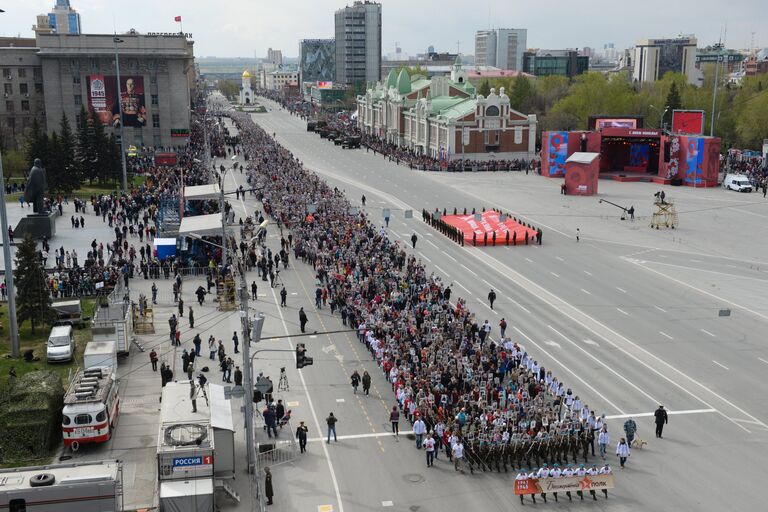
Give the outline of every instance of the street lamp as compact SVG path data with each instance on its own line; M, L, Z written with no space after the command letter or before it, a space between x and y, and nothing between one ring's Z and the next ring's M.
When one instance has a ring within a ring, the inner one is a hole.
M118 102L119 108L120 136L121 159L122 169L122 187L123 193L127 195L128 191L127 180L126 154L124 140L124 130L122 101L121 82L120 72L119 55L117 44L120 43L124 43L125 41L115 35L113 38L113 42L116 66Z
M724 46L721 42L714 46L717 51L717 57L715 65L715 73L713 89L713 96L711 117L710 136L714 136L714 127L716 122L715 115L717 96L718 91L719 71L720 67L721 59L723 59L723 52Z
M661 118L660 116L659 126L664 132L666 125L664 121L666 115L669 110L669 106L666 106L662 114L659 109L653 105L649 105L649 107L656 111L658 113L660 113Z

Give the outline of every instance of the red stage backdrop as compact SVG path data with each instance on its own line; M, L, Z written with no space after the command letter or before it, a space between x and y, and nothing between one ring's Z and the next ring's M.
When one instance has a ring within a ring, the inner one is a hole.
M464 232L465 244L472 244L473 234L477 235L477 245L483 245L485 238L485 233L488 233L488 245L493 245L492 234L496 232L496 245L506 245L506 233L509 232L509 244L513 243L513 233L517 233L515 239L517 244L525 244L526 231L532 244L536 234L536 230L526 227L509 217L502 223L498 211L487 211L480 214L481 221L475 221L475 215L447 215L440 217L446 223Z
M698 110L674 110L672 120L672 133L691 135L702 135L704 127L704 111Z

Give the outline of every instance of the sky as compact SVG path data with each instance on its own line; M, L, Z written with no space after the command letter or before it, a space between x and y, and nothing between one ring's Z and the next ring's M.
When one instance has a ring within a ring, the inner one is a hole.
M474 54L474 31L490 28L528 28L528 47L553 49L590 47L601 49L605 43L614 43L617 49L631 47L638 39L672 37L682 34L696 34L700 47L716 42L725 34L725 42L729 48L748 48L753 38L756 46L768 47L768 11L763 0L646 0L631 2L624 0L471 0L382 0L382 49L384 54L393 53L396 43L411 56L424 51L431 44L436 50ZM72 0L71 4L81 15L83 33L99 33L124 32L132 28L140 32L172 32L180 29L173 17L181 15L183 31L193 35L196 56L241 57L266 56L267 48L282 49L284 56L298 57L298 40L306 38L329 38L334 36L334 10L351 4L352 0ZM0 7L7 12L0 14L0 36L33 37L32 27L36 15L50 11L56 0L0 0Z

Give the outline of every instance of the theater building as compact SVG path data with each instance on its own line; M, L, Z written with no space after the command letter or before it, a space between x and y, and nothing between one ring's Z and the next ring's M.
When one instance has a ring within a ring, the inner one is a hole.
M375 84L357 99L358 124L363 133L376 137L418 154L443 159L489 160L494 159L532 159L535 155L537 121L536 116L524 114L513 110L503 88L496 92L493 88L487 98L477 94L475 88L468 80L468 75L457 58L451 70L450 76L427 78L417 75L411 77L405 69L397 73L390 71L386 81Z

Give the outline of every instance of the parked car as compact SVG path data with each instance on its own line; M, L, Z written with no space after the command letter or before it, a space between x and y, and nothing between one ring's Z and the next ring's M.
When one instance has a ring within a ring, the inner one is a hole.
M48 340L46 350L46 354L48 362L67 362L73 360L75 349L75 344L73 327L70 323L69 325L55 325L51 330Z

